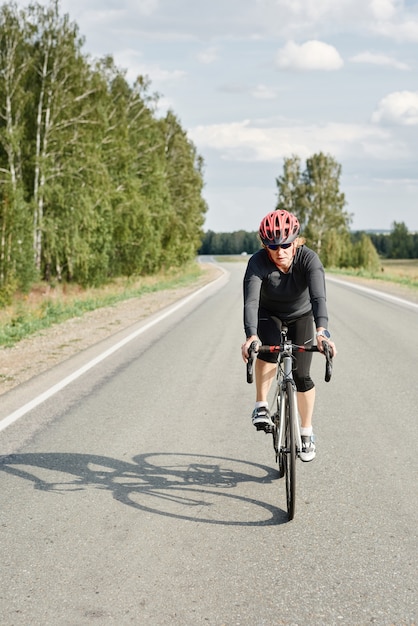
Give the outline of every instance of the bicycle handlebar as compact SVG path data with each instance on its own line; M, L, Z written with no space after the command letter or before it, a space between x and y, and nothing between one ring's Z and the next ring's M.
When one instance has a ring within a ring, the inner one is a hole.
M253 366L254 354L259 353L279 354L279 353L284 351L284 345L271 346L267 345L259 345L257 341L254 341L249 348L249 358L247 364L247 383L253 383ZM326 360L325 371L325 381L328 382L331 380L332 372L332 360L333 354L328 342L324 341L322 344ZM291 344L292 350L292 354L296 352L320 352L317 346L300 346L295 344Z

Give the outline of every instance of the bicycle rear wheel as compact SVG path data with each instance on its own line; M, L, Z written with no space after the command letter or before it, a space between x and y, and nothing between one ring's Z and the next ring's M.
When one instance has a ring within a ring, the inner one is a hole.
M285 403L286 401L285 417L286 423L285 427L284 448L285 448L283 457L284 461L284 469L286 480L286 496L288 517L289 521L293 519L295 514L296 494L296 445L295 422L297 417L296 410L296 401L295 392L291 382L287 382L286 388Z

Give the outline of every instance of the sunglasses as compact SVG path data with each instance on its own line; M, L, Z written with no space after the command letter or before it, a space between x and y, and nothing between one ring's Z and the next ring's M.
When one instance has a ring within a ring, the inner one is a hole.
M291 245L292 247L292 243L288 243L284 244L278 245L271 244L273 245L266 245L266 247L270 250L275 251L281 248L284 249L288 249Z

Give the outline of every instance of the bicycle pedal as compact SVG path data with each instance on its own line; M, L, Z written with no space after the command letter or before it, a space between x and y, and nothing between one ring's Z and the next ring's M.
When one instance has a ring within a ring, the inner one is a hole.
M266 429L269 428L269 425L264 422L262 423L260 423L254 424L256 428L257 431L262 431L267 432Z
M274 426L273 425L265 424L256 424L256 427L257 431L262 431L266 433L267 434L271 434L273 431Z

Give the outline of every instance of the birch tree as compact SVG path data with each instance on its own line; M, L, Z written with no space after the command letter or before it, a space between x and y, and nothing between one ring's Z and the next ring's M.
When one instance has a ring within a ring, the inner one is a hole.
M285 210L294 214L298 217L303 229L306 219L305 215L306 209L304 201L304 189L301 174L301 162L299 157L295 155L284 159L283 174L275 179L278 190L278 198L276 206L276 210Z
M90 121L85 115L83 108L75 105L85 101L88 94L80 90L80 67L84 62L81 53L82 40L78 37L78 27L69 21L68 15L59 16L59 0L54 0L46 9L38 4L31 8L32 18L37 30L34 40L35 58L34 56L35 76L33 88L36 98L36 116L33 126L34 139L33 204L34 208L33 217L34 254L36 269L41 270L43 238L48 236L44 221L45 211L48 211L47 202L48 186L52 186L57 179L62 177L66 162L65 157L76 139L79 126Z
M109 173L111 188L108 196L112 211L112 237L113 241L112 272L126 275L151 272L159 269L161 252L160 220L155 218L159 212L161 190L154 181L158 178L158 158L154 157L160 149L161 140L155 134L156 123L143 95L143 85L140 79L132 86L127 83L124 72L115 66L113 58L109 56L100 62L98 67L106 83L106 115L108 121L105 133L100 141L102 159Z
M1 34L0 45L0 288L4 288L11 280L25 283L32 278L30 257L28 253L27 208L24 197L24 189L22 175L22 143L25 139L25 111L31 97L26 88L27 78L32 68L31 59L27 43L30 36L30 30L23 13L14 4L0 6L0 30Z
M306 168L302 175L304 215L306 226L304 232L306 236L312 243L316 251L320 254L326 234L332 231L342 233L347 231L351 217L344 209L346 202L345 195L339 190L341 170L341 166L331 156L320 153L314 155L306 161Z
M165 234L164 247L171 255L173 264L181 264L191 260L195 255L203 235L202 228L207 207L202 195L204 182L203 177L203 161L198 155L195 147L183 129L174 113L170 111L165 118L163 126L165 133L165 150L167 177L170 199L171 210L167 230Z

